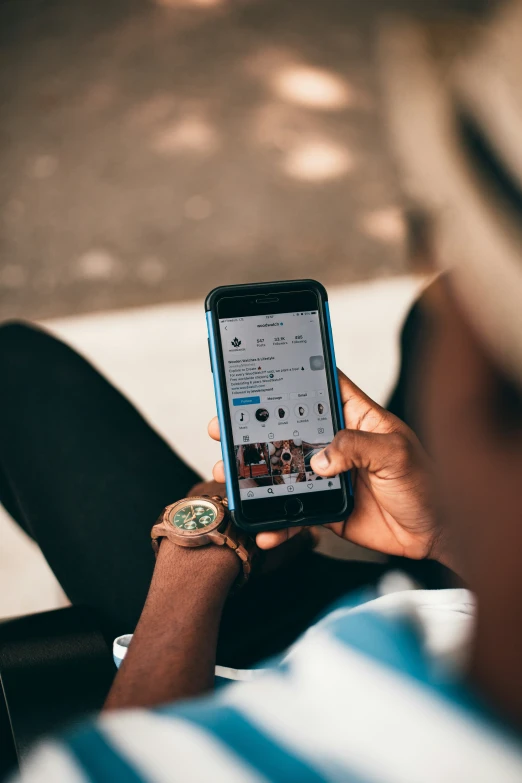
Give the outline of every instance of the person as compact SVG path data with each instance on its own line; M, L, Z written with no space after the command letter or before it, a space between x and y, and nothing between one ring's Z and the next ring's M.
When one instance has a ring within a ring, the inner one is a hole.
M220 634L231 604L226 600L240 568L235 554L225 546L185 550L164 539L132 643L108 697L104 715L61 739L44 742L26 765L26 780L69 780L406 781L519 781L522 777L522 681L519 670L522 653L522 484L522 271L515 204L506 202L506 176L492 188L492 175L513 163L510 196L521 172L511 146L505 157L492 155L504 146L480 147L480 156L470 157L470 136L460 127L447 134L447 113L429 112L429 97L439 97L438 84L428 80L435 67L415 30L398 25L387 44L395 55L403 42L409 45L402 85L411 100L408 122L427 129L428 150L416 157L418 172L431 174L429 185L447 209L436 223L433 260L442 265L451 255L455 271L431 285L422 301L425 330L415 356L416 416L423 443L404 421L374 403L343 374L339 376L347 428L311 460L313 471L326 478L348 468L355 471L355 511L346 521L331 526L338 535L386 553L417 559L431 558L454 569L474 591L411 592L367 601L343 599L285 653L276 657L255 673L236 673L241 681L211 692ZM34 458L34 490L13 491L36 450L32 425L49 410L46 395L28 388L28 355L39 361L39 353L9 353L9 363L25 369L6 378L23 405L33 395L27 423L3 407L3 423L10 435L4 480L13 512L30 519L43 537L46 522L65 508L46 483L46 467ZM54 457L71 477L82 440L67 448L67 431L85 436L87 453L100 433L87 417L77 433L79 385L62 372L54 379L65 385L59 440L52 422L43 424ZM125 416L138 424L135 413L118 399L116 424L96 466L101 496L116 494L114 457L120 447L130 472L150 480L147 455L128 438ZM502 55L484 60L501 70L489 84L505 86L496 96L502 102L520 84L509 69L521 59L516 32L521 29L522 8L518 2L499 15L490 44L501 47ZM132 572L117 554L131 535L138 553L146 533L110 519L110 549L99 543L100 556L123 580L120 597ZM498 113L481 113L468 88L466 110L486 138L499 139ZM261 550L276 552L303 540L301 530L260 533L256 541ZM50 339L19 327L6 327L0 337L22 345ZM246 605L234 619L245 633L258 619ZM475 600L478 608L472 634L463 633L462 617L470 618ZM107 616L119 611L112 597L99 595ZM98 376L91 381L102 397L116 399ZM86 518L77 492L66 487L78 504L78 529ZM49 534L41 548L67 547ZM148 432L142 434L159 452L166 447ZM170 472L162 489L171 501L173 476ZM176 469L188 484L195 478L176 462ZM129 486L132 499L140 499L142 489ZM213 473L217 483L224 478L220 463ZM51 342L46 351L64 352L64 347ZM220 437L215 420L209 427L212 438ZM488 84L479 68L482 93ZM82 572L81 556L71 562ZM441 622L431 623L434 608Z

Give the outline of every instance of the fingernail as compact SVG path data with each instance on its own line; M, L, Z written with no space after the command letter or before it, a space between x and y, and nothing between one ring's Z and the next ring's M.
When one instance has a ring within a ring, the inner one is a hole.
M325 449L314 456L312 460L313 466L319 470L325 470L328 468L330 461Z

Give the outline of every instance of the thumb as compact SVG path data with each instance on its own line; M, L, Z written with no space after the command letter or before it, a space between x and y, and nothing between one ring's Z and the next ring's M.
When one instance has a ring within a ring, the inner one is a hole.
M345 422L349 429L358 430L362 429L368 432L378 432L385 433L400 428L400 422L394 415L384 409L369 397L346 376L342 371L338 370L338 375Z
M346 429L338 432L331 443L324 449L313 457L311 461L312 470L319 475L326 476L332 476L355 468L360 469L365 469L373 473L389 468L394 464L398 463L407 446L406 438L398 432L388 433L378 433Z

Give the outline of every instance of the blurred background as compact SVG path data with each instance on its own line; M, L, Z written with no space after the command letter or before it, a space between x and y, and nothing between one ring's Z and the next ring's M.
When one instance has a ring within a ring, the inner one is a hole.
M399 274L405 271L403 224L393 166L387 153L372 46L372 29L379 4L345 0L43 0L3 0L0 9L0 317L42 318L200 297L216 284L312 276L330 285ZM402 0L392 5L439 17L445 2ZM478 0L461 0L450 5L462 17Z
M385 144L375 68L372 59L371 20L361 15L359 2L328 0L55 0L8 0L0 5L0 194L1 224L0 317L42 318L200 297L220 283L319 276L328 285L404 273L404 227L393 169Z
M215 413L202 304L207 291L219 284L303 277L317 278L329 288L339 364L370 394L383 403L395 378L399 359L397 338L403 317L424 280L409 274L399 183L388 147L374 48L375 21L392 3L351 0L4 0L0 5L0 318L34 319L79 349L119 386L181 454L207 476L220 450L208 442L205 423ZM65 601L35 545L0 513L0 616L49 608ZM425 16L434 29L443 25L445 46L453 45L469 10L488 3L471 0L441 0L396 0L393 8Z

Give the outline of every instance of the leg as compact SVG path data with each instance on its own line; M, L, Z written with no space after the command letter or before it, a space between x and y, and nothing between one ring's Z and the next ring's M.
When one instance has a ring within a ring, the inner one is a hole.
M199 477L181 461L120 393L71 349L43 331L15 324L0 327L0 359L3 381L0 387L0 499L17 522L36 540L71 602L93 607L102 618L107 639L134 630L150 583L154 563L149 536L150 528L163 506L187 494ZM219 661L228 665L246 665L284 649L331 602L351 588L377 580L382 566L332 561L305 550L281 568L257 579L240 595L229 602L225 612L219 648Z
M2 366L0 417L0 498L13 517L36 540L70 600L97 609L108 638L134 630L149 586L154 562L149 537L150 526L165 505L187 494L199 477L180 460L125 399L78 354L46 333L21 324L0 327L0 362ZM283 567L258 579L227 606L220 639L219 660L230 665L244 665L279 651L295 639L327 604L351 588L375 579L362 565L331 561L310 552L302 552Z
M239 668L250 666L280 653L286 649L338 599L350 592L362 588L371 588L388 569L388 564L335 560L312 551L296 551L294 558L273 572L258 576L227 604L222 621L218 646L218 663Z
M108 637L133 630L141 611L154 564L149 545L149 528L163 506L188 493L198 476L181 461L120 394L74 351L41 331L20 324L0 328L0 360L3 364L5 382L0 390L0 430L4 435L0 458L0 498L12 515L37 541L72 603L92 606L102 615ZM334 561L307 551L279 570L258 579L226 607L219 647L219 661L229 665L244 665L280 651L314 620L329 603L351 589L376 582L386 567L374 564Z
M0 497L17 522L36 540L71 602L95 608L103 619L106 632L114 635L132 630L141 612L154 564L149 535L151 526L164 505L184 496L199 478L170 448L129 403L94 368L71 349L44 332L24 325L13 324L0 327L0 358L2 382L0 386Z

